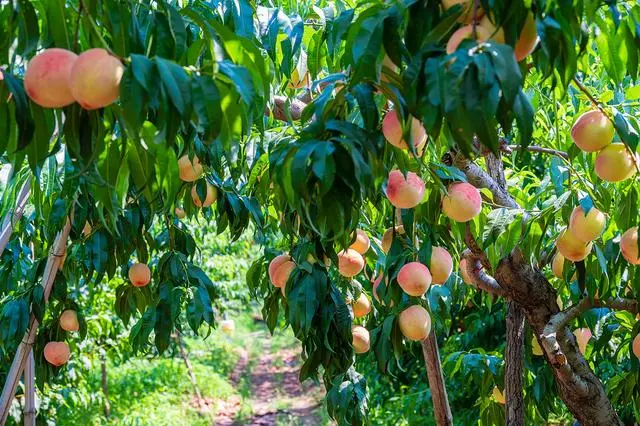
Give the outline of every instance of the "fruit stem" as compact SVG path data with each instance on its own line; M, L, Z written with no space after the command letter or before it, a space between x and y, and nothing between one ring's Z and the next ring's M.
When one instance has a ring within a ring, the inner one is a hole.
M473 9L472 31L472 35L475 40L477 40L477 32L478 18L479 0L474 0Z

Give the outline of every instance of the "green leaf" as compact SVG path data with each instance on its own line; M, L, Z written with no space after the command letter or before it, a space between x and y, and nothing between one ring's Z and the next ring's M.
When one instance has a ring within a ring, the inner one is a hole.
M68 32L68 26L66 20L66 4L65 0L49 0L44 3L46 8L47 22L47 27L55 43L55 47L69 49L71 48L71 41Z
M34 132L34 124L30 113L26 94L24 90L23 81L14 77L10 73L3 72L3 76L7 86L12 95L12 99L15 105L15 119L18 125L18 150L22 150L31 142Z
M155 61L164 87L172 104L183 118L190 109L189 82L189 77L182 67L172 62L156 57Z
M18 4L20 18L18 28L18 43L17 50L21 56L26 57L30 56L37 48L39 37L39 32L38 19L34 8L30 1L24 0L20 0Z

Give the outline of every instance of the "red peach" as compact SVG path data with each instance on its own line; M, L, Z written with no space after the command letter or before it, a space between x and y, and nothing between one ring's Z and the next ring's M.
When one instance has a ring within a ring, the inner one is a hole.
M72 68L69 79L69 84L70 90L75 100L84 108L88 110L92 110L106 107L118 99L120 91L120 84L121 78L124 72L124 67L118 58L111 55L107 50L99 48L94 48L86 51L79 55Z
M481 212L482 208L482 201L479 190L470 184L465 182L460 182L449 185L448 192L444 197L442 203L442 210L445 215L455 221L460 222L466 222L471 220Z
M426 266L418 262L411 262L404 265L400 270L397 277L398 283L405 293L411 296L422 297L431 285L432 277L430 271Z
M431 328L431 319L429 314L426 309L419 305L412 305L400 313L398 321L402 334L409 340L416 341L425 339L429 335Z
M339 266L338 264L339 273L345 277L350 278L356 275L362 271L364 267L365 263L362 255L353 249L346 249L339 253L338 254Z
M413 172L409 172L406 179L401 170L392 170L389 175L386 193L389 200L394 207L404 209L414 208L421 203L425 192L425 185L422 179Z
M75 53L64 49L55 48L45 50L36 56L29 63L24 78L24 87L27 94L35 103L45 108L60 108L72 104L74 101L69 85L71 70L78 57Z

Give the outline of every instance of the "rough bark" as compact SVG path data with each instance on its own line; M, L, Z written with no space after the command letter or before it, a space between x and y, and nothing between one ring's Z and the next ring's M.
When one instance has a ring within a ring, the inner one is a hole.
M507 339L505 353L505 381L506 415L506 424L512 426L524 426L525 422L524 413L523 374L524 342L524 313L518 304L512 301L508 301L507 306L506 329Z
M181 334L177 332L174 336L174 338L179 349L180 354L184 362L188 372L189 377L193 387L195 395L196 395L199 402L202 398L201 393L197 384L197 381L189 358L184 346L184 343Z
M107 420L110 418L111 410L111 406L109 397L108 384L108 378L106 361L106 357L101 357L100 363L101 365L101 388L103 393L104 401L103 408L105 417Z
M453 425L451 410L449 404L442 368L440 361L436 333L432 330L428 337L421 342L427 373L434 409L434 417L438 426L449 426Z

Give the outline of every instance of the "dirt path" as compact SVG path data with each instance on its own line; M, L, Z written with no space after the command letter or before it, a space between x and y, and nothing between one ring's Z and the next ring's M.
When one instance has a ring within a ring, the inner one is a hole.
M245 350L229 379L237 389L242 380L246 380L249 394L243 399L237 396L226 401L219 402L216 418L214 422L215 426L234 426L243 425L262 426L283 425L319 425L323 422L318 412L323 400L323 392L320 387L311 383L299 384L298 373L301 366L299 350L289 348L273 350L271 339L265 335L251 340L248 344L260 344L260 348L253 359ZM238 415L244 406L250 408L251 417L238 421Z

